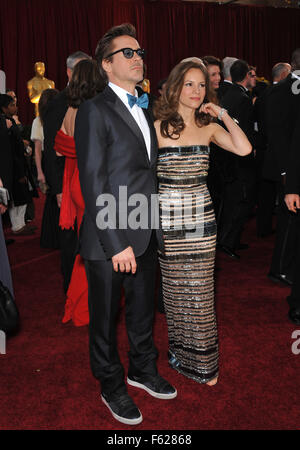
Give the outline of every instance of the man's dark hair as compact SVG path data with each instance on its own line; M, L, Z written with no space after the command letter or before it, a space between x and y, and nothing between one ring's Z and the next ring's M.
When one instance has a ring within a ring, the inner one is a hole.
M230 70L231 77L233 83L242 82L245 78L246 77L248 72L249 72L249 66L247 62L243 60L239 59L240 60L235 61L231 67Z
M112 27L111 29L106 32L104 36L100 39L97 45L95 53L95 57L99 66L100 73L103 78L107 81L107 77L106 73L102 67L102 61L105 59L112 61L113 56L106 58L113 50L113 40L120 36L128 36L136 38L136 29L131 23L125 23L120 25Z
M208 67L210 65L215 65L219 67L221 73L223 70L223 64L221 60L213 56L205 56L201 58L206 67Z
M300 69L300 48L298 48L293 51L291 61L292 69L295 70Z
M1 108L7 108L10 104L15 102L15 100L10 96L6 94L1 94L0 97L0 109L3 113L3 109Z
M69 106L74 108L78 108L83 101L87 100L92 98L102 91L105 85L104 81L100 74L98 66L95 60L89 59L83 59L76 64L73 71L72 78L67 88L68 102Z

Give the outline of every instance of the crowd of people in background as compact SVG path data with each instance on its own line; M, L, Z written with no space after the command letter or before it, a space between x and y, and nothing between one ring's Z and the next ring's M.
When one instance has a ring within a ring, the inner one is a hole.
M291 86L293 81L297 80L297 70L300 70L299 51L293 53L292 63L284 62L276 63L272 69L272 81L257 77L257 68L238 58L226 56L223 60L213 56L196 57L191 59L201 59L206 66L209 74L211 86L216 95L217 102L226 108L246 134L253 147L253 152L246 158L241 158L223 151L212 143L208 183L214 206L218 227L218 249L237 261L241 257L240 251L248 248L249 244L242 242L242 234L246 221L255 214L257 236L263 238L275 233L274 224L274 216L276 212L276 237L273 255L268 275L271 280L292 287L295 267L296 214L291 214L284 201L285 166L288 159L288 147L291 137L292 125L286 126L295 120L298 96L291 95ZM39 103L39 115L34 120L31 126L23 126L18 117L17 98L13 89L8 88L5 95L1 95L0 115L1 123L2 148L7 150L1 152L1 180L10 193L11 202L8 210L12 233L18 236L34 234L37 228L31 223L34 217L34 203L32 198L37 196L37 186L47 197L41 240L42 247L64 248L58 223L59 211L57 207L62 189L62 169L51 168L51 163L46 163L47 157L53 160L53 137L44 153L44 140L43 123L47 105L59 92L55 89L48 89L44 91ZM73 256L65 257L62 249L64 284L66 292L72 270ZM150 93L151 104L162 94L167 78L163 78L157 85L157 96ZM73 57L76 62L89 56L81 52L69 56L69 62ZM292 119L282 116L282 104L286 105ZM15 239L7 239L6 244L11 244ZM296 104L295 111L290 108L291 103ZM282 90L274 88L279 82ZM73 250L75 244L66 246ZM159 303L159 309L163 311L163 305ZM68 66L68 78L71 70Z
M243 233L248 219L255 216L257 238L263 239L274 234L275 242L271 264L265 273L271 280L291 287L289 318L294 324L300 324L300 289L297 272L300 261L300 228L297 210L300 206L299 191L298 155L296 149L299 144L300 114L300 97L295 86L300 79L300 48L292 53L291 62L277 62L272 69L272 80L268 81L257 76L257 68L244 60L227 56L222 60L213 56L189 57L178 63L190 70L200 70L205 65L209 81L204 102L212 102L214 106L201 114L209 114L226 130L230 127L232 137L236 134L246 149L239 154L234 144L225 146L226 139L212 139L210 146L210 165L207 182L213 204L217 227L217 250L238 262L251 244L243 241ZM61 93L54 89L46 89L41 96L38 107L39 113L30 127L23 126L18 117L16 93L11 89L0 96L0 131L1 141L0 164L0 185L8 190L10 200L8 205L0 205L2 214L8 211L11 230L15 239L6 240L6 244L17 245L17 237L36 234L36 228L32 223L34 216L34 198L45 194L45 202L40 241L42 247L60 249L64 291L67 299L64 322L72 319L75 325L86 325L90 320L87 308L87 285L83 260L76 253L78 246L78 235L85 206L79 183L88 175L79 155L79 173L76 158L75 140L80 148L84 146L80 137L74 140L77 109L84 102L102 92L106 83L105 74L97 75L97 63L88 55L80 51L68 56L66 64L68 84ZM155 120L161 105L170 97L170 77L161 80L157 86L158 96L150 94L150 116ZM174 398L176 391L161 378L162 398ZM141 48L125 54L131 48L123 48L112 53L109 57L122 51L125 59L143 56ZM235 129L236 123L252 145L252 152L247 152L247 145ZM163 291L160 285L157 310L164 312ZM103 400L114 415L114 403L110 401L110 396L104 394ZM133 418L127 417L128 423L139 423L140 417L135 410ZM139 377L133 376L129 384L140 387ZM105 61L104 67L110 81L110 68ZM139 97L146 95L140 86L137 90ZM78 197L75 209L71 201L72 196ZM81 183L82 194L87 195L88 189ZM93 259L93 249L88 249L89 259ZM167 273L165 261L161 260L162 269ZM83 114L79 115L83 128L85 125ZM85 265L91 278L92 267ZM222 116L228 114L229 118L222 120ZM215 369L214 380L218 376Z

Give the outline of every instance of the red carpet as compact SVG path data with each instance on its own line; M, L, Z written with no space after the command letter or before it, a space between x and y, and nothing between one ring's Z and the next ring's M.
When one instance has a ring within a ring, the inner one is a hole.
M273 238L258 240L255 236L255 222L250 220L244 238L251 246L248 250L243 250L240 262L233 261L224 255L218 255L217 265L221 270L217 271L216 296L220 346L220 375L218 384L213 387L198 384L186 378L169 368L166 357L167 349L167 332L165 316L157 313L155 323L155 341L160 353L158 364L161 374L176 386L179 395L175 400L165 401L153 399L142 391L129 387L129 391L143 413L144 421L136 427L128 427L115 421L100 400L98 384L91 374L89 364L87 327L76 328L71 324L62 325L65 300L60 272L59 252L40 249L38 235L33 237L17 237L16 242L8 247L11 262L16 299L22 320L22 329L18 335L8 340L6 355L0 355L0 394L1 404L0 429L72 430L76 429L119 430L157 430L298 429L300 396L299 390L300 356L292 353L292 332L298 328L288 322L286 297L289 293L289 289L274 284L267 279L273 243ZM122 312L119 328L119 345L121 358L127 368L128 345ZM36 202L37 210L36 224L40 223L42 199Z

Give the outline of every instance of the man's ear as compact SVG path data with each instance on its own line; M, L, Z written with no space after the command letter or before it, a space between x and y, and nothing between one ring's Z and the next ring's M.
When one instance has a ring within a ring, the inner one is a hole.
M72 76L72 70L69 68L67 68L67 76L70 83Z
M111 62L109 60L105 59L103 60L102 61L102 67L105 72L110 73L111 71Z

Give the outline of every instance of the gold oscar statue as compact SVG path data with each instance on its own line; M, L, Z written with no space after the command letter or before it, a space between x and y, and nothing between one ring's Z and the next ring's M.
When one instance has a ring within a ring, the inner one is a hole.
M150 80L146 79L143 80L141 85L144 91L145 92L149 94L150 92Z
M46 89L55 89L55 82L44 77L45 71L45 64L42 62L36 62L34 66L35 71L35 75L32 79L28 81L27 85L29 98L32 103L35 104L35 115L38 116L38 103L42 92Z

